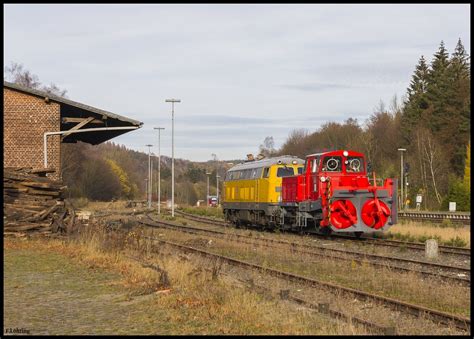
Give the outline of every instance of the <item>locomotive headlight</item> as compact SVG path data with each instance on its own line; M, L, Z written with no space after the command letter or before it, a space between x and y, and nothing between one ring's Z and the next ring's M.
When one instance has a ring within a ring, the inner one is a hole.
M295 161L294 159L292 162L293 165L296 165L297 163L296 159Z
M326 177L322 176L321 175L320 181L324 183L326 181Z
M346 158L348 156L348 152L347 151L343 151L343 154Z

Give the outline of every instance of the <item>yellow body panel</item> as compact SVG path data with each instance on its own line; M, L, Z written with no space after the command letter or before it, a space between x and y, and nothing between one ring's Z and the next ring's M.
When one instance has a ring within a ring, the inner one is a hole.
M263 203L277 203L280 201L282 177L277 177L277 169L285 167L285 165L275 164L267 167L270 169L267 179L263 177L264 173L262 173L261 177L256 179L228 180L224 182L224 197L223 202L233 203L236 202L243 202L250 203L248 202ZM296 169L304 167L300 164L296 165L286 165L286 167L294 169L295 176L299 173Z

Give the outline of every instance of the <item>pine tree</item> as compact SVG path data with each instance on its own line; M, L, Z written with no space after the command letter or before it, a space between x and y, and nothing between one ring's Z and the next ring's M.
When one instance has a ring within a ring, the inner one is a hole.
M465 50L460 39L459 39L454 52L451 57L449 70L452 83L452 95L449 103L452 109L456 113L451 122L452 137L451 142L454 146L451 162L453 168L456 175L461 176L464 168L465 156L465 149L470 137L470 69L469 56Z
M450 79L448 67L449 67L449 55L444 45L444 41L441 41L438 51L434 56L429 74L429 77L427 89L427 95L430 106L427 112L427 117L428 125L433 133L436 135L442 130L444 125L450 117L449 118L447 104L449 100L449 96L452 94L450 90Z
M470 77L470 67L469 56L465 50L462 44L461 39L459 39L455 49L455 51L452 55L451 61L450 62L454 79L455 80L462 78L466 79Z
M463 182L465 187L467 187L467 188L470 193L470 143L469 141L467 148L465 165Z
M408 89L407 90L407 99L402 113L401 122L402 134L407 144L411 137L412 131L420 122L423 111L428 108L428 102L426 94L428 86L429 74L429 69L423 55L422 55L417 65Z

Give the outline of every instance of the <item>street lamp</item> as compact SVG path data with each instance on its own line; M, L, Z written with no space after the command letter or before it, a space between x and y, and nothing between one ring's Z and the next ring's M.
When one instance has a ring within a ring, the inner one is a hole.
M206 172L207 178L207 196L206 198L208 208L209 206L209 196L210 192L209 191L209 176L213 173Z
M401 157L401 186L401 204L400 209L403 210L404 210L404 193L403 195L404 190L403 183L404 179L403 168L404 168L403 161L403 152L407 151L406 150L405 148L398 148L398 151L400 151Z
M219 205L219 180L220 176L216 173L216 189L217 201L217 205Z
M161 164L160 145L160 134L161 130L163 130L166 128L158 127L154 127L154 129L158 130L158 173L158 215L160 215L160 210L161 202L160 195L161 197L161 192L160 188L161 180L160 174L161 170Z
M145 179L145 186L146 200L148 196L148 179L145 178L144 181Z
M172 104L172 202L171 200L172 208L172 217L174 217L174 103L177 103L182 102L178 99L166 99L165 102L171 102Z
M154 146L149 144L148 144L144 146L146 146L149 148L148 157L148 183L147 196L148 208L152 207L151 206L151 160L150 155L151 155L150 151L150 147Z

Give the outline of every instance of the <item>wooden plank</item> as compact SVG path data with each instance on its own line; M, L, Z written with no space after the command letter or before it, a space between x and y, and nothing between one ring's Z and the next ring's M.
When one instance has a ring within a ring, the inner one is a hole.
M44 177L40 177L36 175L27 174L25 173L8 171L4 171L4 181L5 179L6 178L15 181L20 181L27 180L39 182L52 182L61 183L61 181L52 180L49 178Z
M84 121L86 119L84 118L66 117L65 117L61 119L63 123L80 123ZM94 120L89 121L89 123L94 124L102 124L106 123L102 120L96 119L92 119Z
M51 190L51 189L56 190L60 190L63 186L59 184L53 183L54 182L48 183L44 182L42 183L40 182L24 181L20 183L22 184L21 185L29 187Z
M4 203L4 207L7 208L12 208L18 210L26 210L39 211L43 211L51 207L51 205L44 205L24 204L18 205L14 204Z
M95 119L92 117L91 117L84 119L84 120L76 125L67 131L71 131L71 132L79 129L93 120ZM72 133L65 133L61 136L61 140L62 140L68 136Z
M49 228L51 224L47 223L32 223L26 224L23 223L19 224L5 224L4 229L4 231L23 231L37 229L42 229Z
M28 193L29 193L33 195L46 195L50 196L59 197L61 193L62 192L52 191L38 190L30 188L28 189Z
M56 169L52 168L43 168L39 169L32 169L30 172L30 173L35 174L41 174L52 173L56 172Z

